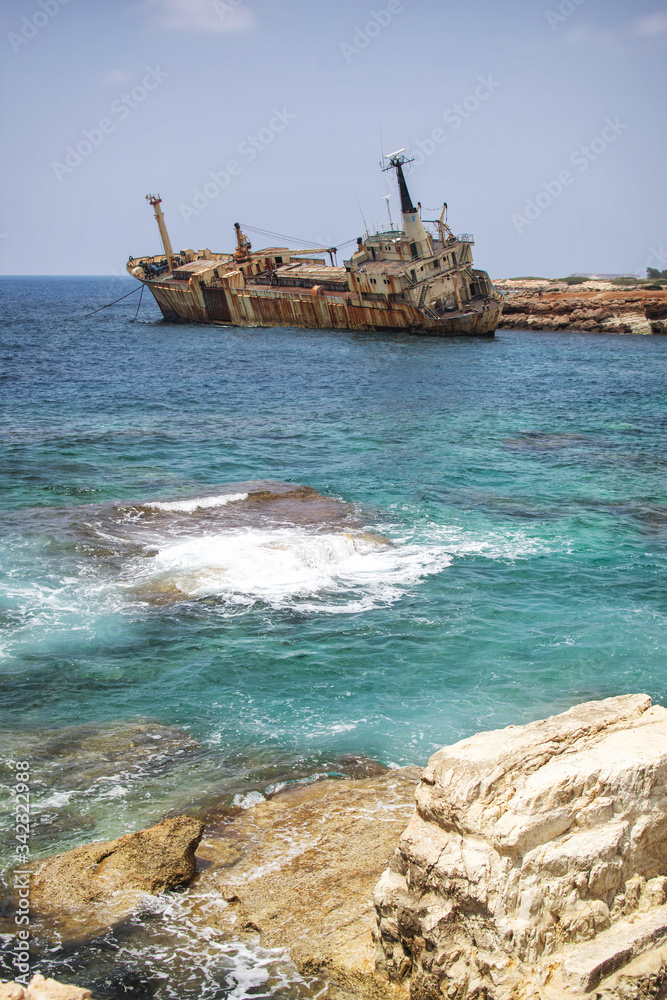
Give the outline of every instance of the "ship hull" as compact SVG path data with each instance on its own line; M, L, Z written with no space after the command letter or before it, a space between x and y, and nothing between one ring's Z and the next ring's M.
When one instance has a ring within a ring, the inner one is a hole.
M502 309L502 302L497 300L470 302L467 309L442 315L430 314L407 302L356 304L350 294L282 294L272 289L225 288L191 284L184 287L179 281L144 281L150 289L165 319L174 322L193 322L244 327L287 327L369 331L403 332L428 336L494 336Z

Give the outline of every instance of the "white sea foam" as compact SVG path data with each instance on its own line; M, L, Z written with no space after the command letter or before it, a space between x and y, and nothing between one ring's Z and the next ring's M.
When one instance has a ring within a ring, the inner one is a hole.
M134 561L126 583L148 597L173 594L174 599L218 597L232 605L250 605L259 601L275 608L289 607L303 612L359 612L399 601L407 588L446 569L456 559L474 557L510 561L548 551L550 547L541 539L532 538L521 530L510 533L476 531L455 526L420 525L389 541L377 536L328 531L318 532L301 528L239 528L213 533L151 538L148 546L157 553L153 558Z
M75 791L71 790L62 792L54 792L46 798L41 800L35 799L35 805L42 811L47 811L51 809L60 809L68 805Z
M219 996L223 991L228 1000L251 1000L258 997L316 998L327 993L326 984L298 972L286 951L262 947L246 937L243 941L222 936L216 925L220 912L229 905L213 890L190 887L182 893L166 893L158 897L145 897L142 912L151 911L152 917L148 922L142 914L130 920L139 933L138 939L126 932L114 953L114 962L148 965L154 977L161 981L158 996L164 1000L181 1000L185 990L191 996Z
M265 801L264 795L260 792L255 790L243 794L239 793L233 796L232 804L237 807L246 810Z
M410 511L402 510L401 519L372 528L391 538L390 542L377 535L337 530L319 531L303 526L230 528L202 533L195 519L184 534L180 525L132 529L133 554L127 553L118 577L114 568L78 555L76 577L69 566L60 578L47 563L42 579L26 580L8 573L1 589L12 607L13 624L5 655L13 656L15 642L33 636L41 642L47 633L80 630L94 632L100 617L127 609L127 598L159 602L218 597L220 610L231 613L261 602L269 607L307 613L357 613L391 605L427 578L442 573L457 559L480 559L507 562L570 549L569 538L546 539L521 528L507 531L419 522L409 525ZM247 495L239 493L172 503L198 505L210 502L231 503ZM109 541L117 547L118 539L110 536ZM137 543L143 554L136 555Z
M144 592L167 592L171 590L188 597L221 596L236 604L262 601L274 607L294 606L304 610L356 611L397 600L405 586L446 567L452 557L441 548L409 544L396 546L374 537L331 532L319 533L296 528L234 530L171 540L162 543L154 559L136 564L140 579L132 581L134 585L140 584Z
M198 509L213 508L244 500L248 498L248 493L239 493L237 494L225 494L216 496L202 497L179 501L159 502L154 502L147 505L147 506L170 512L180 512L191 513Z

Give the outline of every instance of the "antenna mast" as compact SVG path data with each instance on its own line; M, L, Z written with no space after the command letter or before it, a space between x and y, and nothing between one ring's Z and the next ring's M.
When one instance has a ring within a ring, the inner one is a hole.
M390 223L390 230L393 231L394 229L394 225L393 220L391 215L390 204L390 200L391 196L392 195L388 194L383 197L386 202L386 206Z

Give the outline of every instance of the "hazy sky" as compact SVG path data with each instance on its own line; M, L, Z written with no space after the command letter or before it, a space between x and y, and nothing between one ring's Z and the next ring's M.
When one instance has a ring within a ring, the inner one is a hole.
M144 195L159 191L174 248L231 250L234 221L331 246L355 238L367 225L387 228L385 193L396 221L401 211L393 177L379 171L380 154L405 146L416 158L409 175L410 192L430 219L446 199L452 229L476 236L475 263L495 276L641 271L648 265L667 268L667 213L665 208L667 3L657 0L287 0L1 0L3 180L0 213L0 271L9 274L123 274L126 257L160 251L157 229ZM282 242L250 234L255 248Z

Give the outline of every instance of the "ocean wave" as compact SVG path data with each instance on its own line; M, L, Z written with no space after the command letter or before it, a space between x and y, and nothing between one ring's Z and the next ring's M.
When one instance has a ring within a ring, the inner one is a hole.
M193 599L216 596L236 604L251 604L259 601L276 608L293 607L305 610L357 611L397 601L407 586L448 566L452 557L440 548L412 544L396 545L375 535L308 531L295 528L234 530L164 541L153 559L135 563L136 577L129 583L135 593L148 599Z
M177 501L154 502L148 503L145 506L158 509L169 512L178 512L191 513L199 509L206 509L224 506L231 503L246 500L250 494L247 493L237 493L195 498Z

